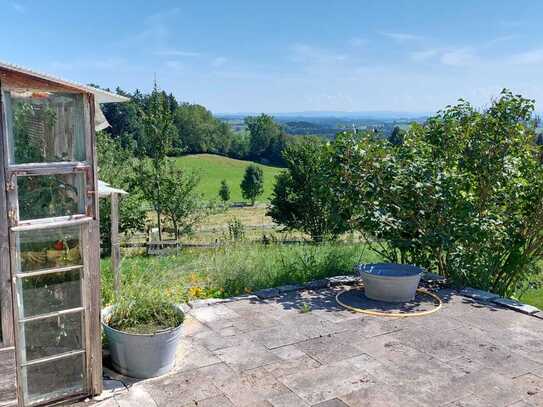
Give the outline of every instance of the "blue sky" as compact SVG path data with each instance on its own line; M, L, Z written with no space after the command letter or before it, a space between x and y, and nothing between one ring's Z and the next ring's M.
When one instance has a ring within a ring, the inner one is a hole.
M463 97L478 106L484 106L505 87L541 102L543 98L543 2L490 0L468 1L427 1L301 0L139 1L60 1L0 0L0 59L84 83L94 82L103 86L150 90L155 72L160 87L175 94L180 100L203 104L215 112L384 111L433 112Z

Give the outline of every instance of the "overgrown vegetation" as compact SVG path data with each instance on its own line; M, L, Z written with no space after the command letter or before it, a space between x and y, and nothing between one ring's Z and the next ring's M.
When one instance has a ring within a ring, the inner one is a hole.
M232 244L223 248L204 250L185 250L181 256L149 257L137 256L123 258L121 267L123 288L136 291L144 289L154 293L159 298L166 298L179 302L196 298L217 297L228 297L251 292L259 289L294 283L300 283L341 274L352 274L354 264L379 261L380 257L363 245L357 244L285 245ZM104 259L101 264L102 270L102 300L104 305L114 304L113 280L108 259Z
M396 145L364 135L342 134L330 148L330 157L335 174L330 183L341 206L352 211L349 222L368 237L374 248L389 261L417 264L451 278L457 283L471 285L505 295L511 295L539 271L537 264L543 254L543 169L541 161L542 150L536 143L532 118L534 102L504 91L485 111L478 111L464 101L437 114L422 125L415 125L405 134L403 142Z

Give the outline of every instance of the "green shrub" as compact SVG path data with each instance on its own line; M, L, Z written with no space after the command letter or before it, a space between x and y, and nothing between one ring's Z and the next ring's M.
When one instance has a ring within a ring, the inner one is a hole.
M374 248L390 261L417 264L452 278L460 284L472 285L504 295L512 294L522 284L538 272L537 263L543 255L543 184L542 147L536 145L532 118L534 102L504 91L485 111L478 111L464 101L437 114L422 125L414 125L398 146L366 136L341 135L330 149L330 159L334 174L331 184L340 204L351 211L350 223L367 236Z
M282 154L287 166L287 170L277 176L270 208L267 214L277 223L285 226L290 229L299 230L311 236L313 241L333 240L348 230L348 225L340 215L338 206L329 186L326 162L327 160L325 145L317 139L304 139L298 143L289 145Z

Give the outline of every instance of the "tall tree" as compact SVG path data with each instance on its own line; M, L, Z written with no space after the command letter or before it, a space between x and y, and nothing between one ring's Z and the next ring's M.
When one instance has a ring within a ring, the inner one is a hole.
M174 125L172 110L170 106L171 101L168 100L164 92L159 91L156 83L147 103L147 106L142 112L144 131L142 143L141 147L146 156L150 157L150 169L143 160L140 166L140 173L144 182L150 182L151 188L143 188L146 193L147 198L153 203L157 216L159 240L162 240L162 226L161 222L162 212L162 204L164 197L161 190L161 179L164 173L165 168L164 161L167 155L172 149L173 141L177 135L177 131Z
M275 122L271 116L262 113L259 117L248 117L244 120L250 134L250 147L249 151L251 158L256 159L262 158L263 154L269 149L271 144L275 142L279 137L281 133L281 127Z
M245 172L244 177L240 185L243 197L250 200L252 205L254 206L257 197L263 193L263 172L261 168L253 164L252 164L247 167Z

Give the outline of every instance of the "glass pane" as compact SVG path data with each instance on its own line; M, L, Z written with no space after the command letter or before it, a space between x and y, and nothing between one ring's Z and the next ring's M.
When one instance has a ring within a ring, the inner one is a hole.
M85 361L84 354L74 356L41 364L32 365L22 368L27 377L27 391L25 397L25 402L35 402L39 400L44 400L58 398L64 395L75 393L84 390L85 374Z
M80 269L64 272L24 278L20 283L22 287L22 314L26 317L80 307L82 306L81 293Z
M17 232L17 273L72 266L82 265L82 254L80 242L80 226L70 226L47 229Z
M84 348L82 333L83 320L81 312L38 320L21 323L25 340L26 360L30 361L41 358L55 355L76 350L80 350Z
M23 176L17 177L19 212L19 220L25 220L84 214L84 174L79 173L75 174L64 174L41 176Z
M7 128L10 151L10 164L71 161L85 161L85 124L83 102L83 94L77 94L11 90L4 92L4 98Z

